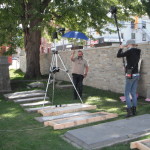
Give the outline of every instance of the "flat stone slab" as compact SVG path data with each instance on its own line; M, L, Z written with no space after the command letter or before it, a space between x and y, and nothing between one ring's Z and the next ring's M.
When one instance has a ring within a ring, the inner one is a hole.
M132 149L136 149L134 148L141 150L150 150L150 139L144 139L146 140L142 140L133 142L130 143L130 148Z
M30 103L20 104L20 106L24 107L31 106L36 106L41 105L45 104L43 105L50 104L51 104L50 101L38 101L40 102L36 102Z
M55 87L62 88L72 88L74 86L72 85L59 85L58 87L58 85Z
M72 88L74 86L72 84L64 85L60 84L62 83L62 81L58 81L56 85L56 87L61 88Z
M12 96L9 97L8 100L20 99L27 98L38 97L42 97L43 96L44 98L45 94L46 93L31 93L29 94L25 94Z
M31 91L17 92L15 93L5 94L4 97L9 100L19 99L23 98L27 98L41 96L45 96L45 91L41 90L33 90Z
M61 107L59 106L61 105L57 105L57 108L55 104L55 107L54 105L52 106L45 106L33 108L25 108L24 110L28 112L37 112L41 110L53 109L58 108L62 108L63 107L69 106L80 105L80 103L77 103L73 104L62 104Z
M42 107L30 108L24 108L25 111L30 112L37 112L38 110L50 108L53 106L40 106Z
M10 96L20 95L24 94L35 93L40 93L38 92L42 93L43 92L44 93L46 91L42 90L31 90L29 91L24 91L12 93L4 94L4 95L6 98Z
M49 109L51 108L48 109L38 110L38 113L40 113L44 116L54 115L58 115L66 113L75 112L86 110L90 110L98 108L96 106L96 105L81 104L77 105L75 105L69 106L69 105L65 107L58 107L60 108L56 107L55 109Z
M89 114L89 112L85 111L79 111L81 112L67 113L61 115L55 116L49 116L39 117L35 117L35 121L36 120L40 122L46 122L47 121L59 119L71 117L82 115Z
M66 118L62 119L55 120L44 122L44 125L47 126L51 126L55 129L63 129L77 126L85 124L87 124L100 121L108 119L117 117L119 115L110 113L102 112L97 112L95 113L83 114L83 115L71 117Z
M27 85L30 87L33 88L44 88L44 83L42 82L34 82Z
M87 150L98 149L109 146L119 143L135 139L144 135L150 132L150 114L146 114L144 115L133 117L131 117L127 119L120 120L104 123L97 125L82 128L68 131L64 134L64 139L73 143Z
M16 103L21 103L28 102L32 102L44 100L44 97L36 97L32 98L26 98L22 99L12 100ZM49 99L49 97L46 97L46 99Z

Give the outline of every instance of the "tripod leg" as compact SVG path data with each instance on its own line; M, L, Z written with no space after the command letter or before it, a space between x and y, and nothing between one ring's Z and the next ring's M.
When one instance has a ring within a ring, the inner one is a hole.
M55 73L53 76L53 87L52 100L52 106L54 101L54 96L55 84Z
M49 76L46 88L44 99L44 103L47 95L48 88L50 83L51 74L50 72ZM44 104L43 102L43 106L44 108Z
M47 83L45 94L44 99L44 103L47 95L48 88L49 86L52 73L50 72L52 71L54 66L55 56L53 54L52 58L49 71L50 71L49 76ZM44 104L43 102L43 106L44 108Z
M68 76L75 90L76 91L79 98L81 102L82 103L83 103L82 99L79 94L76 88L70 75L67 71L67 70L59 54L58 55L60 60L62 64L65 69Z

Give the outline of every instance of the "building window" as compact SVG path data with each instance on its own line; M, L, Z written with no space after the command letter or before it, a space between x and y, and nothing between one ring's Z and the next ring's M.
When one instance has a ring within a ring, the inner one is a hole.
M142 36L142 41L146 41L146 33L143 33Z
M131 33L131 39L135 39L135 33Z
M134 27L134 21L131 21L131 29L134 29L135 25Z
M142 21L142 29L146 29L146 21Z

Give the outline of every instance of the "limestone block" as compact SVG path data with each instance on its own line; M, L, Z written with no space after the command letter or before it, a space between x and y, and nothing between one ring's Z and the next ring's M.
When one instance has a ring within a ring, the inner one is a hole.
M7 99L12 98L10 97L21 96L26 94L39 93L45 93L45 91L41 90L32 90L28 91L16 92L14 93L4 94L4 97Z
M27 85L30 87L33 88L44 88L44 83L42 82L34 82Z
M33 106L44 105L51 104L51 102L49 101L38 101L40 102L36 102L30 103L20 104L20 106L24 107L31 106L29 107Z
M24 106L22 105L27 106L27 104L29 106L31 103L29 105L28 104L27 102L35 102L39 101L44 100L44 97L35 97L31 98L26 98L14 100L12 100L16 103L26 103L21 105L22 106ZM46 100L50 98L48 97L45 98Z

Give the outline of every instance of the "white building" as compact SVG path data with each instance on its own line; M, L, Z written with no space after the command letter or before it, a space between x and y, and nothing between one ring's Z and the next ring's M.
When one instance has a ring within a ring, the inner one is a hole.
M148 16L144 16L140 18L136 17L134 22L127 22L123 21L119 22L122 26L119 30L120 36L122 40L122 42L124 42L130 39L133 39L137 42L135 43L140 43L148 41L150 41L150 20ZM106 29L102 30L106 33L101 35L94 31L96 30L93 29L88 29L89 34L91 34L95 39L104 38L104 42L108 42L117 43L119 42L118 33L111 33L104 30ZM110 24L106 27L112 30L117 30L116 26L112 24Z
M144 16L140 18L138 17L136 17L132 18L136 21L128 21L130 22L122 21L117 21L123 26L119 28L120 38L121 36L121 42L124 43L128 40L130 39L134 39L136 42L137 43L141 43L150 41L150 20L148 16ZM86 48L90 48L92 46L97 46L95 45L102 46L106 46L111 44L109 43L115 44L117 43L118 45L119 41L118 34L116 25L110 24L109 24L103 29L104 32L105 33L101 35L92 28L88 28L87 30L87 34L85 34L89 37L91 36L95 39L89 39L85 45L88 45L84 47ZM58 48L59 51L59 49L64 50L68 47L65 46L73 47L70 45L74 44L69 42L67 39L63 38L60 39L62 40L60 40L55 43ZM106 32L106 28L110 29L117 32L108 32L108 29ZM77 46L78 45L77 43L79 42L76 42ZM105 44L100 44L103 43Z

